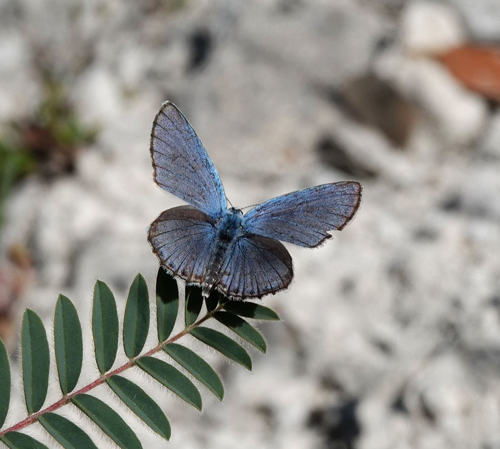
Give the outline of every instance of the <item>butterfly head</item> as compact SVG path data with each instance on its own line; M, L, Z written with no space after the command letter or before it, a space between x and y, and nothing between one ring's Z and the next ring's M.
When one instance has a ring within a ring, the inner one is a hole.
M243 215L243 213L241 209L238 209L234 207L230 207L228 210L231 214L238 215Z

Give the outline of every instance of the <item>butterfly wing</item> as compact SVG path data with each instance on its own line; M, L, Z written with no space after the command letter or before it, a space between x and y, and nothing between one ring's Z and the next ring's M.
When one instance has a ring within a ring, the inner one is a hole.
M286 288L293 278L293 269L291 256L286 249L279 241L257 235L253 235L238 238L227 257L225 266L222 272L216 288L228 297L241 299L255 297L259 298L270 293L275 293Z
M256 234L301 246L310 248L318 246L326 239L332 237L327 231L336 230L342 230L354 216L360 204L362 187L359 183L351 181L321 185L290 193L272 199L250 210L244 217L244 230L249 233Z
M188 283L201 284L204 280L204 276L216 235L215 228L211 219L204 213L190 206L180 206L165 211L153 222L149 229L148 238L154 252L164 267L172 274L180 277Z
M199 209L212 218L218 218L227 207L225 193L217 171L194 130L184 116L173 103L165 102L153 122L150 147L155 181L160 187Z

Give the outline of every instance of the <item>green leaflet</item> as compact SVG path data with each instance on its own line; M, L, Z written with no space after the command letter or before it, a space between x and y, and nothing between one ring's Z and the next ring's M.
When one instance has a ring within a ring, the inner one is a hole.
M23 318L21 338L23 382L25 399L27 409L29 414L38 412L43 405L47 394L50 358L49 353L49 348L45 329L41 320L37 314L31 310L27 309Z
M47 413L37 419L51 436L65 449L97 449L97 447L86 433L76 425L74 423L63 417L54 413Z
M279 316L272 310L262 305L250 302L242 301L229 301L224 305L224 309L235 314L249 318L260 320L273 320L275 321L280 320Z
M224 301L224 297L221 293L216 290L213 290L210 294L205 300L206 304L207 311L210 312L212 311L218 306L219 302Z
M94 290L94 297L92 317L92 329L94 341L96 361L99 370L102 374L110 370L115 360L118 346L118 337L119 329L118 318L115 299L109 287L103 281L97 281Z
M146 282L142 275L138 274L134 280L130 288L127 301L124 318L123 337L123 341L125 353L129 358L133 358L139 355L145 344L148 333L150 321L149 300L148 290Z
M136 435L120 416L109 406L102 401L90 395L84 394L73 397L72 402L82 411L105 433L122 449L142 449L142 446Z
M171 276L160 266L157 276L156 287L157 324L158 336L159 341L162 342L166 341L170 335L174 327L178 313L179 303L179 296L177 284L174 278Z
M83 354L82 331L76 308L66 296L60 295L56 305L54 320L54 340L56 361L61 391L65 395L71 392L75 387L81 373Z
M223 324L263 353L267 351L267 346L264 337L250 324L235 314L228 312L216 312L213 317Z
M163 350L190 373L194 377L207 387L215 396L222 400L224 395L224 389L221 381L219 377L210 365L203 359L191 350L181 345L175 343L171 343L163 347Z
M10 402L11 386L11 380L10 367L8 355L7 350L1 338L0 340L0 428L2 427L5 421L8 411Z
M198 327L191 330L190 333L195 337L204 343L212 347L227 357L250 370L252 369L252 364L250 356L245 349L233 340L220 332L206 327Z
M138 416L154 431L167 440L171 437L171 430L169 422L165 415L157 403L138 386L129 380L121 376L115 375L105 381L122 401Z
M187 377L174 367L161 360L151 357L143 357L137 361L137 365L143 370L163 385L179 396L182 399L199 410L201 411L202 407L202 402L200 394L198 390L192 382Z
M195 323L199 315L203 303L202 290L200 287L194 286L187 286L186 289L185 312L185 323L186 327L188 327Z
M4 436L0 438L1 441L5 444L11 449L49 449L45 445L41 443L29 436L22 433L16 432L7 432Z

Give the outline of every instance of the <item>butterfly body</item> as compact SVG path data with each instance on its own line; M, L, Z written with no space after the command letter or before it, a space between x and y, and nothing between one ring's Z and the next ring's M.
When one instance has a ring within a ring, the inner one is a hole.
M280 241L310 248L316 247L332 236L327 231L343 229L357 211L361 198L361 185L353 181L348 181L321 185L283 195L264 202L243 215L241 209L228 208L224 190L217 171L192 127L175 105L166 101L155 118L151 135L151 151L155 181L159 186L190 204L166 210L150 225L148 239L161 264L168 272L181 278L188 283L201 286L203 295L207 297L214 288L232 299L258 298L285 289L294 277L291 256Z
M242 226L243 220L243 215L241 210L233 208L227 210L216 224L216 236L205 274L205 279L201 286L203 287L202 294L208 296L220 277L221 270L226 266L232 252L232 248L238 239L243 235L244 231Z

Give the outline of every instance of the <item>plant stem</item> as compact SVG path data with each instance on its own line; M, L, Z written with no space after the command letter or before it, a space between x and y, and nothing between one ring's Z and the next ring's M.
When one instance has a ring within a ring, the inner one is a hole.
M57 410L70 402L75 396L86 393L104 383L108 378L121 373L134 366L137 360L153 355L161 350L167 344L175 342L190 332L192 329L197 327L212 317L214 313L221 310L224 304L222 302L217 308L207 314L203 317L174 336L162 342L147 352L130 360L126 363L111 371L102 375L94 381L78 390L65 396L56 402L44 409L27 417L26 419L0 432L0 438L9 432L21 430L35 422L38 418L46 413Z

